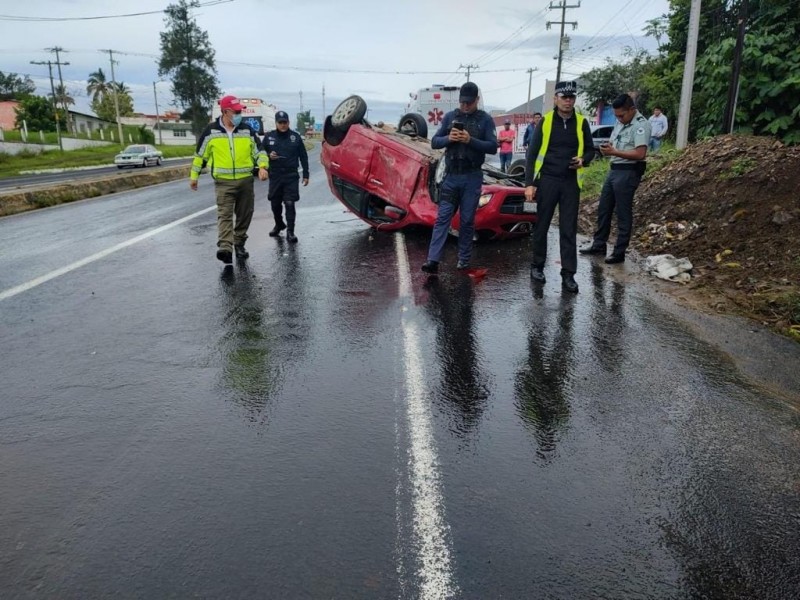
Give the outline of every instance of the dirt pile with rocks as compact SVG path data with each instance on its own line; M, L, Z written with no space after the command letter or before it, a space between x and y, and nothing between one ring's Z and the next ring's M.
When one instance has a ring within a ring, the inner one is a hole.
M744 315L758 320L800 341L800 147L787 147L772 138L734 135L713 138L691 145L683 152L650 158L653 169L645 177L635 197L634 208L635 229L632 247L642 256L666 254L689 259L694 267L688 287L703 304L717 311ZM597 199L584 203L581 220L584 233L592 232L596 216Z

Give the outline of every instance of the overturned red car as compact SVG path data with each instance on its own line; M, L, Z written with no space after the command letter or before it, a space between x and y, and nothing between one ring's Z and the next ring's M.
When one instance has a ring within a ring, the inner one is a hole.
M324 141L321 156L332 193L350 210L375 229L391 231L414 225L432 227L436 219L439 190L444 173L444 151L432 149L427 139L380 125L374 126L365 120L366 102L358 96L349 96L326 119L323 132ZM528 234L536 220L536 203L524 202L523 175L508 175L484 164L484 182L475 221L475 236L485 239L503 239ZM459 224L458 212L451 223L451 232L457 235Z

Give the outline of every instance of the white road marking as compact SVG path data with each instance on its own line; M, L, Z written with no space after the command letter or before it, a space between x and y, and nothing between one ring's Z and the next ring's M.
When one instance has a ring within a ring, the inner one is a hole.
M412 502L412 528L419 555L417 559L420 590L419 599L444 599L457 597L458 591L453 576L449 537L449 527L445 519L442 489L436 447L432 429L432 417L427 398L420 342L416 323L403 317L404 357L406 380L406 412L410 446L408 451ZM396 232L395 237L401 300L411 303L413 296L407 251L403 235Z
M4 291L0 293L0 301L10 298L77 269L106 257L118 251L133 245L202 215L216 209L215 205L189 215L164 225L94 254L61 268Z

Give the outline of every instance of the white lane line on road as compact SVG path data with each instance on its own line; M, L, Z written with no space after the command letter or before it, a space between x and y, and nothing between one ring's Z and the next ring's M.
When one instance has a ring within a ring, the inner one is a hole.
M432 417L427 398L420 341L416 323L404 317L402 323L404 342L404 360L406 379L406 412L409 434L409 462L412 502L412 524L415 541L419 554L417 558L420 593L418 597L426 600L455 598L459 591L454 581L450 548L449 527L445 519L442 489L436 447L432 427ZM404 237L398 232L395 237L401 300L405 303L413 302L410 268Z
M118 251L133 245L202 215L216 209L215 205L164 225L94 254L61 268L4 291L0 293L0 301L10 298L93 262L97 261Z

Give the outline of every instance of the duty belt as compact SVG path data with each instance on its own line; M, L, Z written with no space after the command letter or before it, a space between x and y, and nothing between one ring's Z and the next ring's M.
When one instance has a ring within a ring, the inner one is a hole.
M448 164L447 169L447 173L456 175L461 174L466 174L476 172L482 168L479 166L475 166L468 164L458 164L456 165Z

